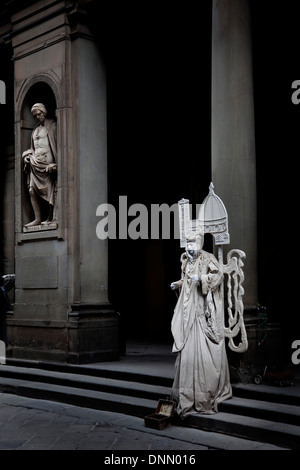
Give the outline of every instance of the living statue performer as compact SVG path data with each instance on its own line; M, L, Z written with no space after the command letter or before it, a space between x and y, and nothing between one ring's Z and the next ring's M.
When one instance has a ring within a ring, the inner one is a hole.
M24 169L28 174L27 180L31 202L34 213L34 220L26 225L26 227L36 226L41 224L45 225L50 223L53 218L55 185L57 169L56 159L57 158L56 124L54 120L47 118L47 111L43 103L35 103L32 108L31 111L38 121L37 125L34 127L31 138L31 148L23 153L24 163ZM40 198L44 199L49 205L48 217L46 221L42 221L42 217L41 202Z
M210 414L218 411L218 403L232 396L228 363L225 349L224 332L224 318L222 292L223 273L220 264L213 255L203 250L203 235L198 234L186 240L186 251L181 255L182 275L180 280L171 284L172 289L179 289L180 292L173 316L171 327L174 340L173 352L178 353L175 364L175 374L172 392L172 398L177 404L176 412L183 419L192 412L197 412Z

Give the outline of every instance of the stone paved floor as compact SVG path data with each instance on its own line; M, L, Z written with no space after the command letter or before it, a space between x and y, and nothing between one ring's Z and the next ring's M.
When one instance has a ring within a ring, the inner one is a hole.
M161 450L202 450L208 447L179 440L132 429L132 420L139 420L128 416L128 427L110 423L108 413L58 403L0 394L0 449L13 450L108 450Z
M161 431L153 430L145 427L143 419L125 415L98 410L89 409L61 403L44 400L40 400L8 394L0 393L0 450L99 450L112 451L164 451L189 451L193 452L214 449L237 450L278 450L278 447L220 434L206 432L199 429L182 428L175 426L171 426Z

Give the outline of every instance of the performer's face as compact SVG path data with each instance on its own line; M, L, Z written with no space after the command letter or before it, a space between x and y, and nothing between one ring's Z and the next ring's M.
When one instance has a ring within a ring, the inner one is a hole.
M193 257L196 255L197 251L197 249L196 242L192 241L194 242L188 242L187 247L187 251L190 256Z
M45 119L45 115L42 111L38 110L35 114L34 116L35 116L37 120L41 123L43 123Z

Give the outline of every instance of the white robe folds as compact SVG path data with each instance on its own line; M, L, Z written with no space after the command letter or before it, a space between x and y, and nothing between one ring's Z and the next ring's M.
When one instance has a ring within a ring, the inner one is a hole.
M31 146L30 169L27 182L29 187L31 186L39 196L46 200L49 204L54 205L55 178L52 173L47 172L47 167L51 164L55 164L57 155L56 148L56 124L54 120L46 119L44 126L37 124L32 132L31 141Z
M195 260L190 260L185 252L182 256L182 277L180 283L180 293L173 317L171 327L174 340L173 352L178 353L175 365L175 374L171 398L177 402L177 414L184 419L188 414L196 412L205 413L213 413L218 411L218 403L232 396L228 363L225 347L224 336L224 323L223 300L221 296L221 285L223 278L221 267L215 257L211 254L201 250L199 255ZM190 278L193 274L197 274L200 280L199 282L193 282Z

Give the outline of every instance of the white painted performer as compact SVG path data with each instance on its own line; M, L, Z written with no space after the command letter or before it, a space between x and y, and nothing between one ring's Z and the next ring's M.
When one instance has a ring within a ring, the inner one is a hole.
M177 354L175 365L175 375L171 395L176 404L176 413L183 419L192 413L202 413L209 414L217 412L219 404L232 396L229 368L225 345L225 338L229 338L228 345L233 351L243 352L249 347L243 317L243 306L242 297L244 292L242 284L244 278L242 269L245 253L240 250L231 250L227 256L227 264L223 264L222 244L229 244L229 235L227 231L227 213L222 201L214 193L212 183L209 194L202 205L198 219L194 221L189 220L188 200L183 199L179 201L181 237L181 246L185 247L185 251L181 256L181 279L171 284L172 290L179 289L179 294L171 325L171 329L174 340L173 352ZM218 258L202 249L205 233L212 233L219 250ZM224 281L225 277L227 281L227 326L225 326L224 297ZM237 345L233 342L236 337L241 342Z

